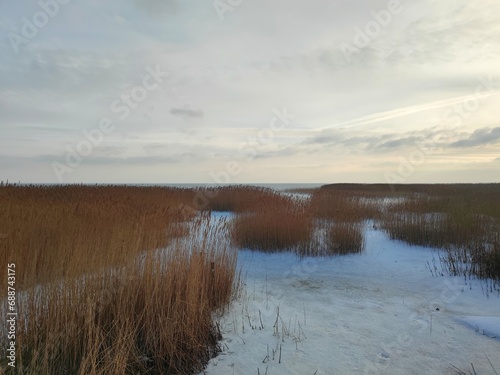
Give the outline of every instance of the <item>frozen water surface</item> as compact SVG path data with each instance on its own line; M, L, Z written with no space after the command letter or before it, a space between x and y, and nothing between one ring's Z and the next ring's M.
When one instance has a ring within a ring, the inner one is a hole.
M243 271L245 287L241 296L221 319L223 352L209 363L206 374L305 374L452 374L451 365L467 370L472 362L478 374L495 374L486 356L499 372L500 368L500 298L496 295L486 295L483 282L448 276L432 276L427 265L439 260L436 251L428 248L408 246L400 242L391 241L385 234L368 225L366 231L366 250L363 254L329 258L299 258L289 253L266 254L244 250L239 253L239 264Z

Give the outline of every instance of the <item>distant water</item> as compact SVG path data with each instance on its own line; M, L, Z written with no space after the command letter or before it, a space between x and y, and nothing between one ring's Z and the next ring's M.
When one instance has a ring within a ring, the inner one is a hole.
M156 186L169 187L184 188L207 187L212 187L233 186L237 185L252 186L270 188L279 191L294 189L310 189L317 188L326 184L327 183L252 183L230 184L201 183L129 183L125 184L121 183L83 183L79 185L109 185L132 186ZM57 183L38 183L34 185L54 186L61 185ZM28 183L19 183L19 185L31 185Z
M225 185L217 184L201 183L195 184L197 183L173 183L171 184L132 184L130 185L147 186L162 186L183 188L206 187L215 187L236 185L240 185L261 187L270 188L278 191L294 189L307 189L318 188L326 183L248 183Z

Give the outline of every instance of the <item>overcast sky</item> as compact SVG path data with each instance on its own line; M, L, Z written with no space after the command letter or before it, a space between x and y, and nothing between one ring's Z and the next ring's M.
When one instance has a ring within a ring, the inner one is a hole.
M46 0L38 1L1 1L0 15L0 180L31 182L114 182L118 183L247 182L500 182L500 3L496 0L414 0L394 1L362 0L215 0Z

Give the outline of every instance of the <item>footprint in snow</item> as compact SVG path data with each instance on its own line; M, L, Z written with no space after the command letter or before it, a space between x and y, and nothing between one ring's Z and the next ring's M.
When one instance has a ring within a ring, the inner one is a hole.
M385 360L389 360L390 356L390 354L385 351L381 351L383 352L379 353L379 358Z

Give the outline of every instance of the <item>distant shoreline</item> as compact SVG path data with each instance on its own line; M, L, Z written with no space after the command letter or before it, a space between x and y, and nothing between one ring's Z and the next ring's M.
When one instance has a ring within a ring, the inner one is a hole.
M185 188L208 187L238 186L251 186L269 188L276 190L308 189L318 188L328 183L234 183L228 184L206 183L70 183L66 184L54 183L35 183L13 182L8 183L23 186L31 185L54 186L74 185L95 186L95 185L102 186L108 185L117 186L136 186L151 187L155 186L162 187Z

